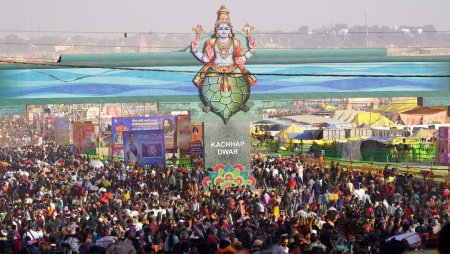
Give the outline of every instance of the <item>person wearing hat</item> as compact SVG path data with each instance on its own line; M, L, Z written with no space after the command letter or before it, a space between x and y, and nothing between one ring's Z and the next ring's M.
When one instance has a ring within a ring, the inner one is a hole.
M311 246L310 244L313 253L326 253L326 251L327 247L319 241L318 231L314 229L312 230L311 231L311 238L310 236Z
M242 250L243 249L242 242L238 241L236 241L234 245L234 248L239 251L240 250Z
M258 239L257 239L253 242L252 247L252 251L255 252L261 250L263 248L264 242L262 240Z
M5 241L7 240L7 236L8 234L7 230L3 229L1 229L0 232L0 241Z

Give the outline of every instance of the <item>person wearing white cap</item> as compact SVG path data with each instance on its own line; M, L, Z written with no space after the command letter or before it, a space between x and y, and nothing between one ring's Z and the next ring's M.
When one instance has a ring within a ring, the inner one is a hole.
M326 252L327 247L319 241L318 231L314 229L312 230L311 231L311 235L310 239L311 243L311 247L314 253L321 253L319 252L314 252L314 249L318 248L318 251L323 250L323 253L327 253Z
M253 245L252 251L258 251L263 248L263 244L264 244L262 240L258 239L256 239L253 243L252 247Z

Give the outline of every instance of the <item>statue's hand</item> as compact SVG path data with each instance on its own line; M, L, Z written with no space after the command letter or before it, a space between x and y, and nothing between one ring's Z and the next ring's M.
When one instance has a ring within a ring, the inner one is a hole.
M249 35L248 38L248 43L250 50L250 52L254 54L256 49L256 41L254 40L253 39L251 35Z
M243 65L245 62L245 61L242 57L238 57L234 59L235 64L239 66Z
M198 51L198 44L199 40L198 36L196 36L194 41L192 41L191 46L191 50L193 53L197 53Z
M205 49L207 57L210 59L212 55L213 57L214 55L214 51L213 47L206 47Z

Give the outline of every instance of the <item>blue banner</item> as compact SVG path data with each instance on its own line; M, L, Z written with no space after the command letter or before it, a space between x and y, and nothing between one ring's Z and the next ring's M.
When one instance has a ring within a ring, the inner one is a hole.
M166 155L164 136L164 130L140 130L136 131L123 131L123 140L124 162L127 164L152 165L156 165L165 164L165 153Z
M113 156L116 156L124 158L123 150L123 132L127 131L152 130L158 130L162 129L164 118L155 116L157 117L128 117L112 118L112 148Z
M113 138L112 143L115 144L123 144L123 137L122 132L132 130L136 131L141 130L157 130L162 129L163 121L163 117L123 117L119 118L112 118L112 134Z

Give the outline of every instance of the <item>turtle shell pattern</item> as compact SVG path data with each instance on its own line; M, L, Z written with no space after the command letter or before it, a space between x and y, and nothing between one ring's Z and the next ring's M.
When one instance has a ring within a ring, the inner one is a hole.
M222 117L225 123L228 122L233 115L242 109L247 112L249 107L244 104L249 100L250 92L250 86L246 78L242 75L231 75L223 74L227 76L227 82L231 87L231 91L221 91L220 87L223 77L221 76L206 76L202 83L200 96L205 106L204 111L211 111Z

